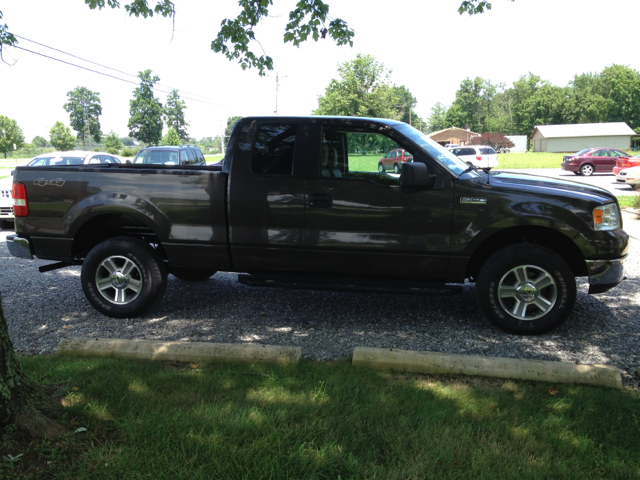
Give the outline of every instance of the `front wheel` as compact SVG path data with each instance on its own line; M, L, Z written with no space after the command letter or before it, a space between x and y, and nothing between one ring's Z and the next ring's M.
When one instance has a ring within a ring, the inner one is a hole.
M594 168L592 165L588 164L584 164L580 169L580 171L581 175L588 176L592 175L594 172Z
M141 239L130 237L116 237L102 242L90 251L83 264L81 274L81 282L86 297L93 307L105 315L117 318L129 318L138 316L155 306L161 299L166 289L167 275L163 261L155 250Z
M566 262L554 252L544 247L528 244L520 244L502 248L489 257L480 270L476 285L476 296L480 306L490 321L500 328L510 333L535 335L545 333L560 326L572 311L576 298L576 287L575 278L572 271Z
M378 166L378 170L380 173L384 173L385 172L385 168L382 163L379 163Z

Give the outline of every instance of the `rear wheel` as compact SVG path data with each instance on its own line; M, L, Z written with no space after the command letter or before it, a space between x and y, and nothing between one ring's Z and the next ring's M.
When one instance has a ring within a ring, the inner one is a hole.
M580 169L580 171L581 175L588 176L592 175L594 172L594 167L590 164L584 164Z
M203 281L208 279L217 272L212 270L188 269L175 269L170 272L177 278L184 281Z
M396 174L400 173L400 168L398 164L396 164L398 163L394 164L394 173L396 173Z
M85 295L94 308L108 316L118 318L136 317L155 306L162 297L166 289L167 275L163 261L154 249L141 239L130 237L118 237L101 242L90 251L83 264L81 274L82 285Z
M479 304L490 321L500 328L508 332L520 334L540 334L545 333L561 325L572 311L576 298L576 289L575 278L571 269L563 259L552 251L544 247L528 244L520 244L506 247L496 252L488 258L480 270L476 285L476 296Z
M378 166L378 170L380 173L384 173L385 172L385 168L382 163L379 163Z

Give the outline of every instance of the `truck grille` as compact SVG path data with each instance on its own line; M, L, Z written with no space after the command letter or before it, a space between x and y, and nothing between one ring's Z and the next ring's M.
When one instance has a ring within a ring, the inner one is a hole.
M13 207L0 207L0 216L13 216Z

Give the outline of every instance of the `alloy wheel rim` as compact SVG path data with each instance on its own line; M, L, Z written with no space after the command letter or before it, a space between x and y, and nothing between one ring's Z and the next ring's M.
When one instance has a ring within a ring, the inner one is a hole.
M549 313L556 303L558 295L558 289L555 281L551 274L541 267L532 265L522 265L509 270L501 279L498 285L497 294L500 305L508 315L519 320L530 321L538 319Z
M95 280L97 290L104 299L113 304L120 305L126 305L134 301L139 295L142 289L143 281L143 276L138 266L127 257L115 255L107 258L101 262L96 271Z

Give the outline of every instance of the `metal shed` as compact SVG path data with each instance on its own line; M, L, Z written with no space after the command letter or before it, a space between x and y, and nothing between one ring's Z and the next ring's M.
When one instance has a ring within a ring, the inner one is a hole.
M533 149L534 152L575 152L586 148L601 147L612 147L622 149L630 149L631 137L638 135L624 122L612 122L610 123L574 124L564 125L541 125L535 127L531 136Z

